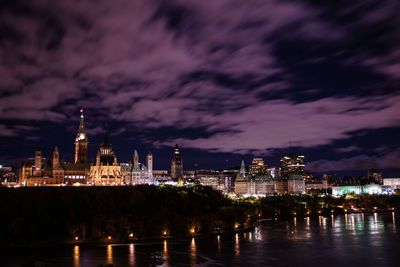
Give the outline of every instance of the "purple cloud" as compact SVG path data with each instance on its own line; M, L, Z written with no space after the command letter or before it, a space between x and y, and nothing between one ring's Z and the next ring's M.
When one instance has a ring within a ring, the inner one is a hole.
M98 124L107 120L119 122L125 126L115 130L115 134L124 134L132 125L144 131L155 131L159 128L172 127L179 130L203 127L207 133L207 137L196 138L185 136L178 138L166 136L163 140L145 140L163 146L179 143L186 147L222 152L247 153L251 152L262 153L271 149L284 148L289 146L312 147L330 144L336 140L348 138L353 131L399 126L400 100L398 93L387 96L338 96L330 93L315 99L310 97L297 101L293 100L299 86L289 63L284 64L278 54L282 40L294 45L298 40L317 48L322 44L339 47L339 51L355 54L348 61L352 64L364 66L391 78L398 78L399 51L392 50L379 56L363 49L348 52L346 43L357 29L381 22L393 9L385 6L374 16L369 12L343 27L340 21L324 18L325 9L299 2L251 0L247 1L234 0L208 1L187 0L167 1L79 1L73 4L68 1L42 1L31 2L32 14L1 13L1 20L15 32L18 40L5 40L1 45L0 54L5 60L0 63L0 117L5 120L36 120L66 123L81 106L94 111L88 126L89 134L100 134L104 129ZM364 5L350 4L337 16L347 16L359 11ZM2 126L4 136L15 136L22 132L17 127L9 128ZM312 84L300 93L312 95L323 90ZM326 57L319 55L305 60L319 65ZM350 148L339 148L338 152L348 152ZM263 96L274 93L272 98Z

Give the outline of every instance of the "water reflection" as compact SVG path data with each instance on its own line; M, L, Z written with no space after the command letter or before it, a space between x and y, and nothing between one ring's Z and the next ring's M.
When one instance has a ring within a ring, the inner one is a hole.
M359 213L342 215L334 215L299 218L301 217L292 218L285 222L270 222L258 225L253 232L237 233L230 237L224 238L219 235L214 236L208 241L193 238L183 241L176 241L164 240L156 244L146 246L130 244L123 246L125 254L121 257L121 246L111 245L106 246L106 254L102 246L100 251L102 263L115 265L122 262L121 266L175 266L181 264L188 266L194 266L204 261L204 255L211 260L216 260L217 266L219 259L230 258L232 266L243 264L243 259L248 259L249 248L252 248L253 255L264 263L268 259L263 256L267 251L272 251L274 246L278 242L283 242L288 244L307 245L313 244L318 241L321 236L326 237L326 244L329 249L335 250L338 255L346 254L345 247L354 245L352 255L359 256L358 249L367 247L374 248L373 252L367 250L371 257L385 258L377 249L385 246L388 231L393 237L398 231L396 221L398 215L391 211L385 215L376 213L368 214ZM80 250L81 246L73 246L73 260L71 265L77 267L85 265L88 258L86 250L83 255ZM213 248L204 251L204 247ZM142 253L142 249L150 253ZM99 259L98 255L92 258ZM267 246L270 250L264 250ZM270 253L279 253L275 251Z
M306 223L306 229L309 230L310 228L310 217L306 217L305 219Z
M396 233L396 227L395 216L395 212L392 212L392 221L393 229Z
M135 264L135 251L134 244L130 244L129 247L129 264L130 266L134 266Z
M255 239L258 240L262 240L262 237L260 227L255 227L254 233L255 235Z
M221 246L220 235L218 235L217 238L217 244L218 254L222 253L221 252ZM251 232L250 233L251 235Z
M73 259L74 267L79 267L80 265L80 249L78 245L75 245L73 249Z
M113 247L111 245L107 245L107 264L113 264Z
M168 242L169 241L165 240L163 242L163 259L164 265L169 266L169 257L168 246Z
M39 258L44 262L39 266L95 266L112 264L116 266L242 266L321 266L325 265L342 266L349 262L354 262L354 266L400 266L400 260L397 256L396 246L399 239L399 224L395 223L399 218L399 214L391 211L386 213L336 215L323 218L318 217L302 218L297 216L296 227L293 218L283 222L268 222L258 225L254 231L246 232L246 237L241 233L230 234L194 239L166 240L136 244L106 245L75 245L57 248L42 248L17 254L2 253L2 266L26 266L23 262L32 262ZM306 252L321 247L316 254L310 256ZM324 220L327 230L323 230Z
M239 236L236 232L235 237L235 255L238 256L240 255L240 249L239 240Z
M191 266L195 266L196 265L197 255L196 243L195 238L192 238L190 244L190 258Z
M321 218L321 222L323 230L325 230L327 225L326 221L328 220L324 217L320 216Z

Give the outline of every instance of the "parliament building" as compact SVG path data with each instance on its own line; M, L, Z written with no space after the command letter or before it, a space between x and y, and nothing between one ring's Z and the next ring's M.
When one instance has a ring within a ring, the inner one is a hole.
M143 164L139 163L139 157L136 149L131 163L120 163L112 148L107 133L102 143L99 148L95 161L91 163L88 160L88 136L85 128L83 111L81 108L80 115L80 123L75 140L74 147L74 162L64 162L60 160L60 154L57 147L54 148L52 157L46 160L40 148L36 149L34 158L28 159L23 162L19 171L19 182L21 186L68 185L115 185L130 184L151 183L152 179L153 163L153 155L149 152L147 156L147 167Z

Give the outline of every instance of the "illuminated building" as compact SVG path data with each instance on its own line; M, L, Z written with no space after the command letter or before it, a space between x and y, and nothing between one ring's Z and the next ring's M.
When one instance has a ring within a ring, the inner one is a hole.
M327 180L317 181L319 180L313 180L311 181L306 181L305 184L305 188L306 192L310 191L311 190L326 190L328 189L328 185Z
M376 170L373 169L368 171L368 178L374 182L376 182L380 184L382 184L383 180L382 182L382 173Z
M33 161L28 159L24 161L19 172L19 183L25 185L47 185L58 184L63 183L64 179L64 170L59 160L59 152L56 146L53 153L52 161L48 161L42 156L42 152L39 147L36 149L35 154Z
M52 173L53 177L59 181L59 183L61 183L63 182L64 174L64 169L61 165L59 155L58 147L56 146L54 149L53 153L52 162Z
M367 184L365 185L354 185L336 186L332 187L332 194L336 196L339 196L349 194L380 194L382 193L382 189L380 185L376 184Z
M297 155L291 154L283 157L280 161L282 176L286 176L286 177L293 174L303 175L304 173L305 164L304 160L304 156L301 155Z
M97 154L96 158L95 165L91 166L90 169L88 182L96 184L119 184L123 183L121 167L113 151L110 143L107 134L106 134Z
M74 163L87 163L88 153L88 138L85 130L84 119L83 109L81 109L80 112L80 123L79 127L75 141L75 158Z
M288 193L291 194L304 194L305 192L305 183L304 179L302 175L294 174L290 174L287 180L288 184Z
M171 164L171 178L174 179L182 179L183 177L183 165L181 157L179 148L177 144L176 143L173 156Z
M42 152L40 148L36 149L34 158L26 160L22 163L21 169L19 171L19 184L30 186L33 185L48 185L63 184L86 183L90 166L87 162L87 135L85 131L84 123L83 110L81 110L80 117L80 123L76 139L75 140L75 158L74 162L61 162L60 153L57 146L54 148L51 160L46 160L43 156Z
M218 171L210 170L199 170L196 172L196 176L201 185L208 186L209 186L216 190L219 190L223 191L224 189L224 183L221 183L220 180L219 172Z
M235 183L235 189L234 191L236 195L243 195L248 193L249 191L248 187L249 179L247 179L246 174L246 169L244 161L242 159L240 170L236 178Z
M256 176L260 175L264 175L268 172L265 171L267 170L266 167L264 160L261 158L254 158L252 161L251 165L249 165L249 175Z
M260 196L273 195L275 192L275 182L267 177L257 176L256 178L244 179L240 179L236 180L235 185L235 194L240 196L241 195L256 195Z
M273 195L275 192L275 184L273 180L269 176L263 175L259 175L255 176L251 175L246 176L244 161L242 161L241 167L239 173L236 178L235 185L235 189L234 191L236 195L263 195L261 196L269 195ZM253 162L254 164L254 159ZM262 163L263 165L263 160Z
M383 185L385 186L389 186L393 188L394 189L400 189L400 178L386 178L384 179L383 180Z
M300 175L293 174L285 177L281 177L274 179L275 185L275 189L277 194L304 194L306 190L305 182L302 176Z
M134 150L134 155L133 153L132 161L129 163L121 163L121 169L123 177L123 181L128 184L150 184L154 183L153 178L152 171L149 171L147 167L143 164L139 162L139 155L137 151L138 150ZM150 152L149 152L147 156L147 161L148 167L150 163L150 166L151 170L152 170L153 158Z
M13 184L15 185L17 178L16 174L13 172L11 167L7 167L0 165L0 182L6 184L10 185Z
M288 192L288 182L286 178L276 178L278 179L274 179L275 183L275 187L276 193L281 195L283 194L287 194Z

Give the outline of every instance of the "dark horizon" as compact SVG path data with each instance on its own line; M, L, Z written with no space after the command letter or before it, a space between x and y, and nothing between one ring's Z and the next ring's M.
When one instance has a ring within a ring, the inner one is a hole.
M128 161L136 148L143 163L147 151L153 151L155 169L169 169L174 144L182 146L183 165L186 170L195 168L218 169L240 165L243 158L248 166L253 157L263 157L268 165L278 166L280 157L291 152L305 155L306 169L314 173L333 173L365 176L368 169L380 169L384 177L400 176L400 90L400 52L398 45L400 20L396 12L400 7L397 1L366 0L349 3L320 3L316 1L237 1L233 0L211 1L127 1L57 1L29 1L17 0L0 2L0 54L4 60L0 64L0 165L18 167L23 160L33 156L36 147L40 146L47 158L57 144L63 160L73 161L74 140L79 124L79 109L84 108L89 141L89 161L93 160L105 132L109 132L111 145L122 163Z

